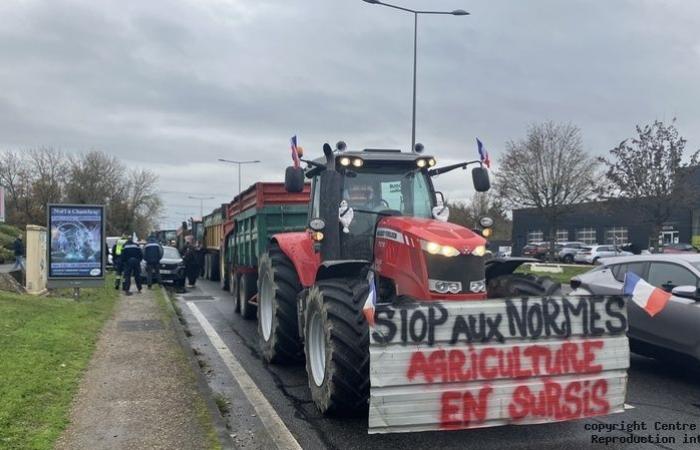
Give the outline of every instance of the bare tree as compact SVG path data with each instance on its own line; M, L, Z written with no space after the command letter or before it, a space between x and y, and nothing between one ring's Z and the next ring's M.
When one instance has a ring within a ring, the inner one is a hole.
M594 199L596 195L598 162L584 151L579 128L571 124L558 124L553 122L531 125L525 138L518 141L511 141L506 144L506 152L498 163L500 168L495 177L496 192L506 205L512 209L519 208L536 208L548 225L547 233L552 250L554 249L557 225L573 206Z
M683 162L686 140L678 134L674 118L668 126L657 120L651 125L636 126L637 137L624 140L610 151L611 158L602 157L598 160L606 166L606 178L609 183L604 193L606 197L631 206L639 215L640 221L651 225L650 247L656 247L662 227L678 209L689 206L700 199L700 191L689 180L695 173L687 167L697 165L700 157L700 150L693 153L687 162Z
M49 203L54 203L62 201L65 184L66 174L68 166L66 162L65 156L61 151L48 147L30 150L27 154L28 169L32 183L31 187L32 191L32 208L28 220L34 223L43 223L46 213L46 205Z
M494 235L489 238L495 240L511 240L512 222L508 217L502 203L492 192L485 192L483 193L475 193L470 202L447 202L450 209L450 216L449 221L469 228L479 228L479 220L483 217L487 216L492 218L494 221L493 231Z

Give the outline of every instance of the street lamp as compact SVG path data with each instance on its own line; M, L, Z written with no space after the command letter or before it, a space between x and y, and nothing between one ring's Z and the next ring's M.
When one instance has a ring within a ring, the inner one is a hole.
M411 151L415 153L416 138L415 140L416 122L416 83L417 61L417 27L418 15L422 14L443 15L463 16L470 15L470 12L460 9L449 11L416 10L382 2L378 0L362 0L365 2L371 4L384 6L395 9L414 14L414 53L413 76L413 94L412 117L412 132Z
M208 196L188 196L189 199L198 200L200 201L200 218L203 219L203 204L204 200L211 200L215 198L216 197Z
M240 196L241 192L241 166L245 164L252 164L259 163L262 161L256 160L244 161L230 160L219 158L218 161L231 164L236 164L238 167L238 190L239 204L239 208L242 207Z

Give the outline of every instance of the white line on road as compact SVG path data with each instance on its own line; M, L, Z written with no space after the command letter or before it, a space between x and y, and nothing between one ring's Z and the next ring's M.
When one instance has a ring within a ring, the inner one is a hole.
M279 449L301 449L301 447L276 412L236 358L231 352L205 316L201 312L195 303L187 301L186 303L201 326L211 342L248 399Z
M631 409L635 409L635 407L629 404L625 403L624 405L624 409L626 410Z

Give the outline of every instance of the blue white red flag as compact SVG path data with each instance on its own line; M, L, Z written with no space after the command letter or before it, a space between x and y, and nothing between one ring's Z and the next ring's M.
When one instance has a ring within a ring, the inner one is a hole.
M482 142L477 138L476 139L481 162L488 168L490 169L490 160L488 152Z
M363 307L363 313L370 327L374 327L375 323L375 309L377 298L374 279L374 273L371 271L369 271L368 275L369 291L365 303Z
M648 313L652 317L664 309L672 295L664 290L655 287L648 283L637 275L631 272L626 272L623 290L624 295L631 296L632 300Z
M291 150L292 154L292 158L294 165L294 167L299 168L301 162L298 154L297 143L297 137L295 134L290 140Z

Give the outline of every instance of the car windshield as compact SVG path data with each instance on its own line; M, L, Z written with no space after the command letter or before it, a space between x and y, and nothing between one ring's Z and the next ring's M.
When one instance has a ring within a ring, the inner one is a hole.
M168 259L178 259L181 257L178 250L176 248L172 247L164 247L164 253L163 258Z

